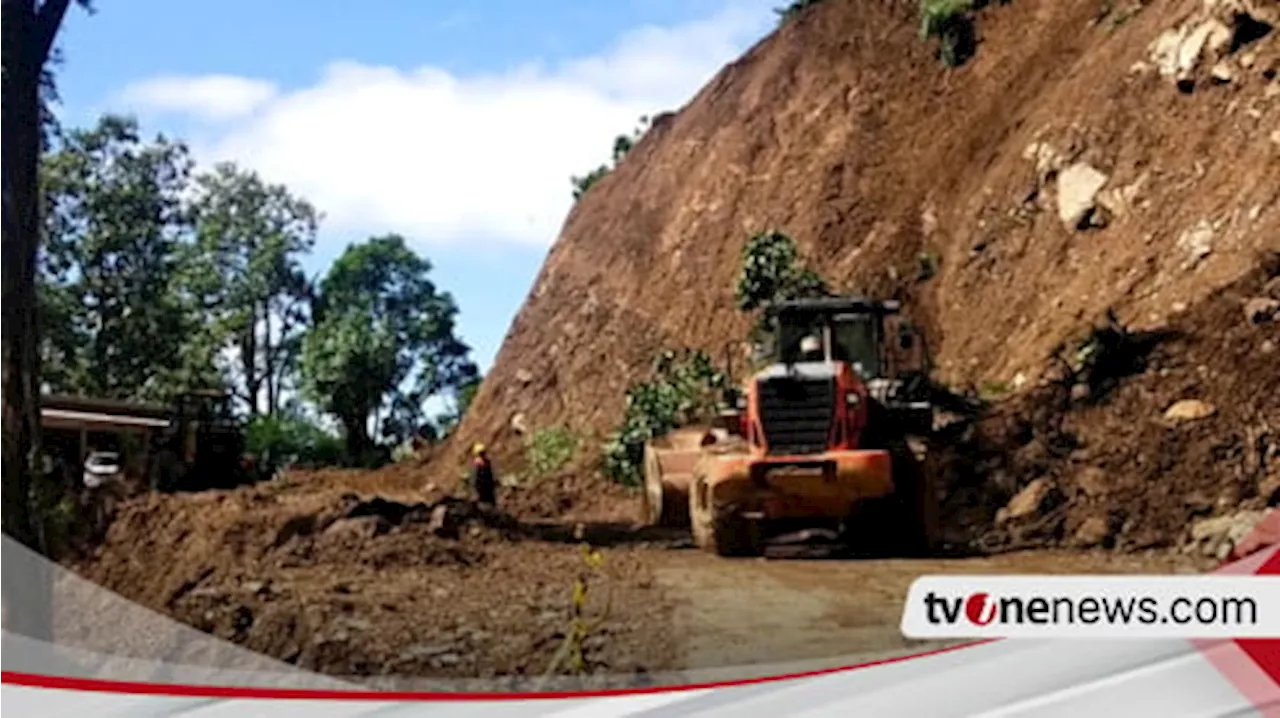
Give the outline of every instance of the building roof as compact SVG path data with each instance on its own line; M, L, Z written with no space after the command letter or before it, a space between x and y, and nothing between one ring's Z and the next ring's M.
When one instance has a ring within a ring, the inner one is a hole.
M41 397L41 409L53 409L63 411L97 413L118 416L139 417L153 419L166 419L172 414L172 408L166 405L152 402L144 402L54 394L46 394Z

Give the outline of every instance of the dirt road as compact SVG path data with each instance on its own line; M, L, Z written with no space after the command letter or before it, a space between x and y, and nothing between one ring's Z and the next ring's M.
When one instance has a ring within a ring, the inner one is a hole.
M916 651L927 646L906 641L898 632L902 603L912 579L923 573L986 572L1167 572L1193 568L1183 558L1165 554L1068 553L1034 552L973 559L903 560L725 560L691 548L686 532L641 531L623 521L544 519L468 520L451 536L438 535L426 511L383 499L359 500L317 482L292 489L270 485L196 495L142 497L125 505L101 547L72 567L92 581L213 635L309 670L349 677L485 678L542 676L552 668L574 625L574 583L585 576L589 590L584 614L589 630L581 643L587 671L597 674L661 674L692 671L704 678L760 674ZM583 558L585 545L600 551L604 563L593 570Z
M725 560L690 551L669 553L655 572L659 585L673 606L674 635L679 637L675 662L685 670L735 666L731 673L736 676L776 672L783 663L789 670L817 668L848 663L852 657L864 660L916 652L947 644L907 640L898 629L903 603L912 580L923 574L984 573L1126 573L1190 571L1197 568L1185 559L1167 554L1141 556L1092 553L1031 552L983 558L924 560ZM742 664L755 664L754 670Z

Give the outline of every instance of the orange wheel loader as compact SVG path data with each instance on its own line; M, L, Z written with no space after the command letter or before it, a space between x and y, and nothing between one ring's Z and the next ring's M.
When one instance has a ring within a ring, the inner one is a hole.
M770 541L789 530L823 529L853 544L902 555L926 552L934 545L936 496L906 442L908 435L927 436L933 419L922 347L910 325L898 319L898 303L849 296L785 301L767 307L768 339L755 355L768 364L732 393L725 409L714 424L682 428L645 445L645 517L651 525L690 526L695 544L723 556L761 555Z

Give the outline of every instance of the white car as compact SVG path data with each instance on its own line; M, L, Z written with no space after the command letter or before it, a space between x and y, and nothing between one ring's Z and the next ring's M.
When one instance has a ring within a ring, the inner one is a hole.
M120 477L120 455L115 452L94 452L89 455L84 464L83 481L85 486L89 488L97 488L107 483L117 481Z

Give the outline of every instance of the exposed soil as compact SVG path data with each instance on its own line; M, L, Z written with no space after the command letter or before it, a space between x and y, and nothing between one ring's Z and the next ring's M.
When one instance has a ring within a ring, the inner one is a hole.
M571 624L571 598L575 580L586 567L579 545L583 540L607 549L607 560L588 586L628 608L596 629L611 645L627 648L593 656L591 661L621 673L668 663L669 647L649 632L667 605L653 587L648 563L640 558L645 535L598 522L577 532L573 523L551 524L487 514L467 501L408 504L377 497L363 499L334 486L335 476L297 475L288 480L230 492L141 497L123 508L95 556L73 565L83 576L205 631L306 668L342 675L421 675L479 677L542 674ZM437 505L448 509L448 526L433 525L430 509Z
M630 525L597 520L551 522L485 514L468 502L446 500L457 531L434 530L427 506L355 497L332 486L333 477L299 476L291 487L271 484L229 492L139 498L125 506L96 556L72 564L82 576L213 635L306 669L352 678L537 678L549 671L572 623L574 580L585 576L589 592L584 612L590 629L582 644L588 672L618 676L628 685L643 684L675 671L727 669L737 677L776 669L919 651L930 645L905 640L896 628L908 586L921 573L977 572L1166 571L1204 566L1204 562L1160 552L1141 556L1075 552L1011 554L990 559L821 561L722 560L693 549L682 532L639 530ZM592 571L583 558L583 544L602 552L603 564Z
M86 577L204 630L305 667L343 675L530 676L546 671L569 628L573 581L586 568L580 544L602 548L605 562L591 581L590 615L611 608L585 646L589 669L644 675L669 669L913 650L896 629L907 584L922 571L1164 571L1202 568L1211 557L1179 551L1196 521L1276 504L1280 487L1280 318L1245 310L1247 301L1280 297L1280 142L1273 133L1280 96L1280 33L1253 34L1227 57L1231 79L1178 84L1151 69L1149 44L1202 8L1201 0L1178 0L1107 12L1100 0L1018 0L977 14L978 54L961 69L944 69L918 35L915 0L826 0L722 70L681 112L659 117L645 139L575 207L455 439L428 458L375 471L315 471L235 492L137 498L124 505L100 549L74 564ZM949 548L972 557L925 561L723 561L693 552L682 535L632 530L639 496L599 477L593 447L560 475L503 488L504 517L489 516L459 498L463 449L477 439L492 446L501 476L524 473L521 432L566 424L594 447L619 419L625 390L662 348L693 347L716 353L749 329L731 295L741 247L750 234L772 226L795 236L812 265L841 289L899 298L928 336L941 383L994 396L984 417L935 442L927 464L940 483ZM1108 175L1105 187L1083 223L1063 224L1058 205L1062 169L1078 161ZM1098 372L1066 375L1054 354L1101 322L1110 308L1116 320ZM1195 418L1165 418L1175 401L1203 401Z

